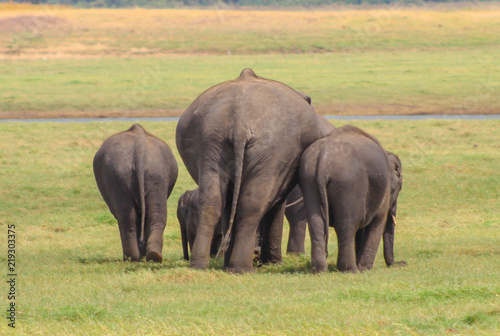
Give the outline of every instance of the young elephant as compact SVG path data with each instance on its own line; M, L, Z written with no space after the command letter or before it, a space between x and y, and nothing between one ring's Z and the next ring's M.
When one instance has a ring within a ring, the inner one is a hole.
M327 271L327 261L328 227L332 226L336 230L338 242L338 253L337 268L343 272L356 272L371 269L383 234L385 247L384 255L387 265L391 266L394 262L393 254L394 222L397 206L397 198L402 186L401 163L397 156L386 152L377 140L356 127L345 126L335 130L331 135L315 142L304 153L301 159L299 171L300 176L299 181L304 197L312 244L312 265L315 272Z
M179 199L178 203L177 214L181 232L184 259L189 261L189 250L192 250L199 222L198 217L199 187L193 190L184 192ZM223 235L221 222L219 222L215 228L210 250L210 254L214 256L217 254Z
M167 216L166 203L177 179L178 169L176 161L169 147L161 140L148 133L139 125L135 124L128 130L109 137L103 144L94 157L93 166L96 181L100 192L111 212L118 221L124 258L137 261L146 256L146 261L162 262L163 237Z

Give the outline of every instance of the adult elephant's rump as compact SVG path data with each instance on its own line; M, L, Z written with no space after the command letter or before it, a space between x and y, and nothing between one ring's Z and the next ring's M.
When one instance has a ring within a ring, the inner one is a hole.
M257 229L262 222L262 249L261 258L263 262L276 262L281 260L281 240L284 204L287 195L297 182L297 169L301 154L311 144L322 136L320 122L306 96L279 82L257 77L251 69L245 69L237 79L214 86L202 93L181 116L176 131L177 148L189 172L200 188L199 209L199 224L191 258L191 267L204 269L208 266L210 245L214 229L226 204L230 204L229 231L231 239L225 257L224 267L229 271L242 272L253 270L252 261Z

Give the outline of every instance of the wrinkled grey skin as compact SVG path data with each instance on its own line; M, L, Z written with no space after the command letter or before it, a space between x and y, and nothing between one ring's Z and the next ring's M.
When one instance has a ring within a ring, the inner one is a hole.
M307 219L305 207L303 200L302 191L298 185L289 193L286 204L285 215L289 223L290 228L287 249L287 254L305 254L305 240L307 223ZM321 122L322 132L325 136L330 135L335 129L333 125L325 118L320 115L319 117Z
M100 192L111 212L118 221L123 251L124 260L138 261L145 256L147 261L162 262L163 237L167 216L166 203L177 179L178 169L176 161L169 147L161 140L148 133L139 125L135 124L128 130L109 137L103 144L94 157L93 166L95 178Z
M301 158L299 183L303 192L311 238L312 250L312 265L315 272L327 271L327 260L328 226L334 227L337 234L338 246L337 268L343 272L356 272L371 269L381 240L384 235L384 256L388 266L393 265L394 218L397 207L397 198L402 186L401 163L395 154L387 153L376 139L357 128L352 126L345 126L335 130L331 135L317 141L306 150ZM406 262L398 262L403 266Z
M210 246L215 228L226 205L231 209L228 227L229 244L225 254L224 269L237 273L253 271L253 254L257 232L260 222L262 237L261 262L281 262L281 241L285 199L297 181L297 169L301 154L309 145L322 136L320 122L310 103L296 91L281 83L257 77L251 69L244 69L238 79L220 84L210 88L200 95L182 115L177 126L176 136L177 148L190 174L200 187L199 210L199 224L191 258L191 267L201 269L208 268Z
M194 242L196 237L196 231L199 225L198 216L199 188L190 191L189 190L182 194L178 202L177 215L180 227L184 259L189 261L189 250L192 251ZM228 222L225 220L223 215L220 222L216 226L210 249L210 255L214 257L217 253L223 236L223 230L222 223Z

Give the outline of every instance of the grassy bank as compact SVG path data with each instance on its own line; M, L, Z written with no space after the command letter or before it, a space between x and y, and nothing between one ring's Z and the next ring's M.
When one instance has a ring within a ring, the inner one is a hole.
M260 268L256 274L236 276L220 272L220 262L213 262L210 271L193 271L183 262L179 231L175 214L177 201L182 191L195 187L180 160L174 145L175 122L144 122L146 129L166 141L174 151L180 165L180 175L168 204L169 216L164 238L164 261L162 265L122 263L117 224L99 195L92 173L92 157L107 136L130 127L130 123L0 123L0 185L0 226L4 233L0 239L5 243L7 225L15 224L17 237L18 315L16 335L85 335L89 333L115 335L257 334L268 335L395 334L428 335L432 334L493 335L499 332L500 261L498 244L499 220L499 121L428 121L357 121L352 123L377 136L387 149L398 153L403 163L404 184L399 203L396 242L396 258L406 260L409 267L386 269L380 252L373 270L361 275L346 275L335 272L318 276L309 273L309 253L303 257L285 256L284 264ZM334 263L336 256L335 239L330 239L330 263ZM0 326L0 334L13 334L4 320ZM0 257L3 266L7 264L4 252ZM5 296L8 287L1 286ZM337 127L345 122L334 121Z
M215 84L237 77L243 68L250 67L259 75L281 81L311 96L318 112L326 114L433 113L499 113L500 102L497 98L500 87L500 63L494 61L500 57L500 48L484 48L471 50L407 51L398 53L379 51L367 53L278 55L253 55L231 56L227 55L169 56L164 57L33 60L13 60L0 62L0 116L20 117L31 111L40 111L39 116L56 116L64 113L76 116L125 115L130 111L141 111L146 114L158 113L178 115L205 89Z

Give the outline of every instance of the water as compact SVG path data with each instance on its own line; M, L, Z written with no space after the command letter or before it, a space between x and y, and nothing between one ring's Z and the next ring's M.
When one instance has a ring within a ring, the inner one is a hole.
M500 114L475 114L473 115L339 115L323 116L327 119L338 120L425 120L429 119L452 120L491 120L500 119ZM44 122L53 122L64 123L71 122L75 123L98 122L107 122L124 121L129 122L152 121L162 122L169 121L178 121L180 117L128 117L126 118L66 118L32 119L0 119L0 123L19 122L27 123Z

